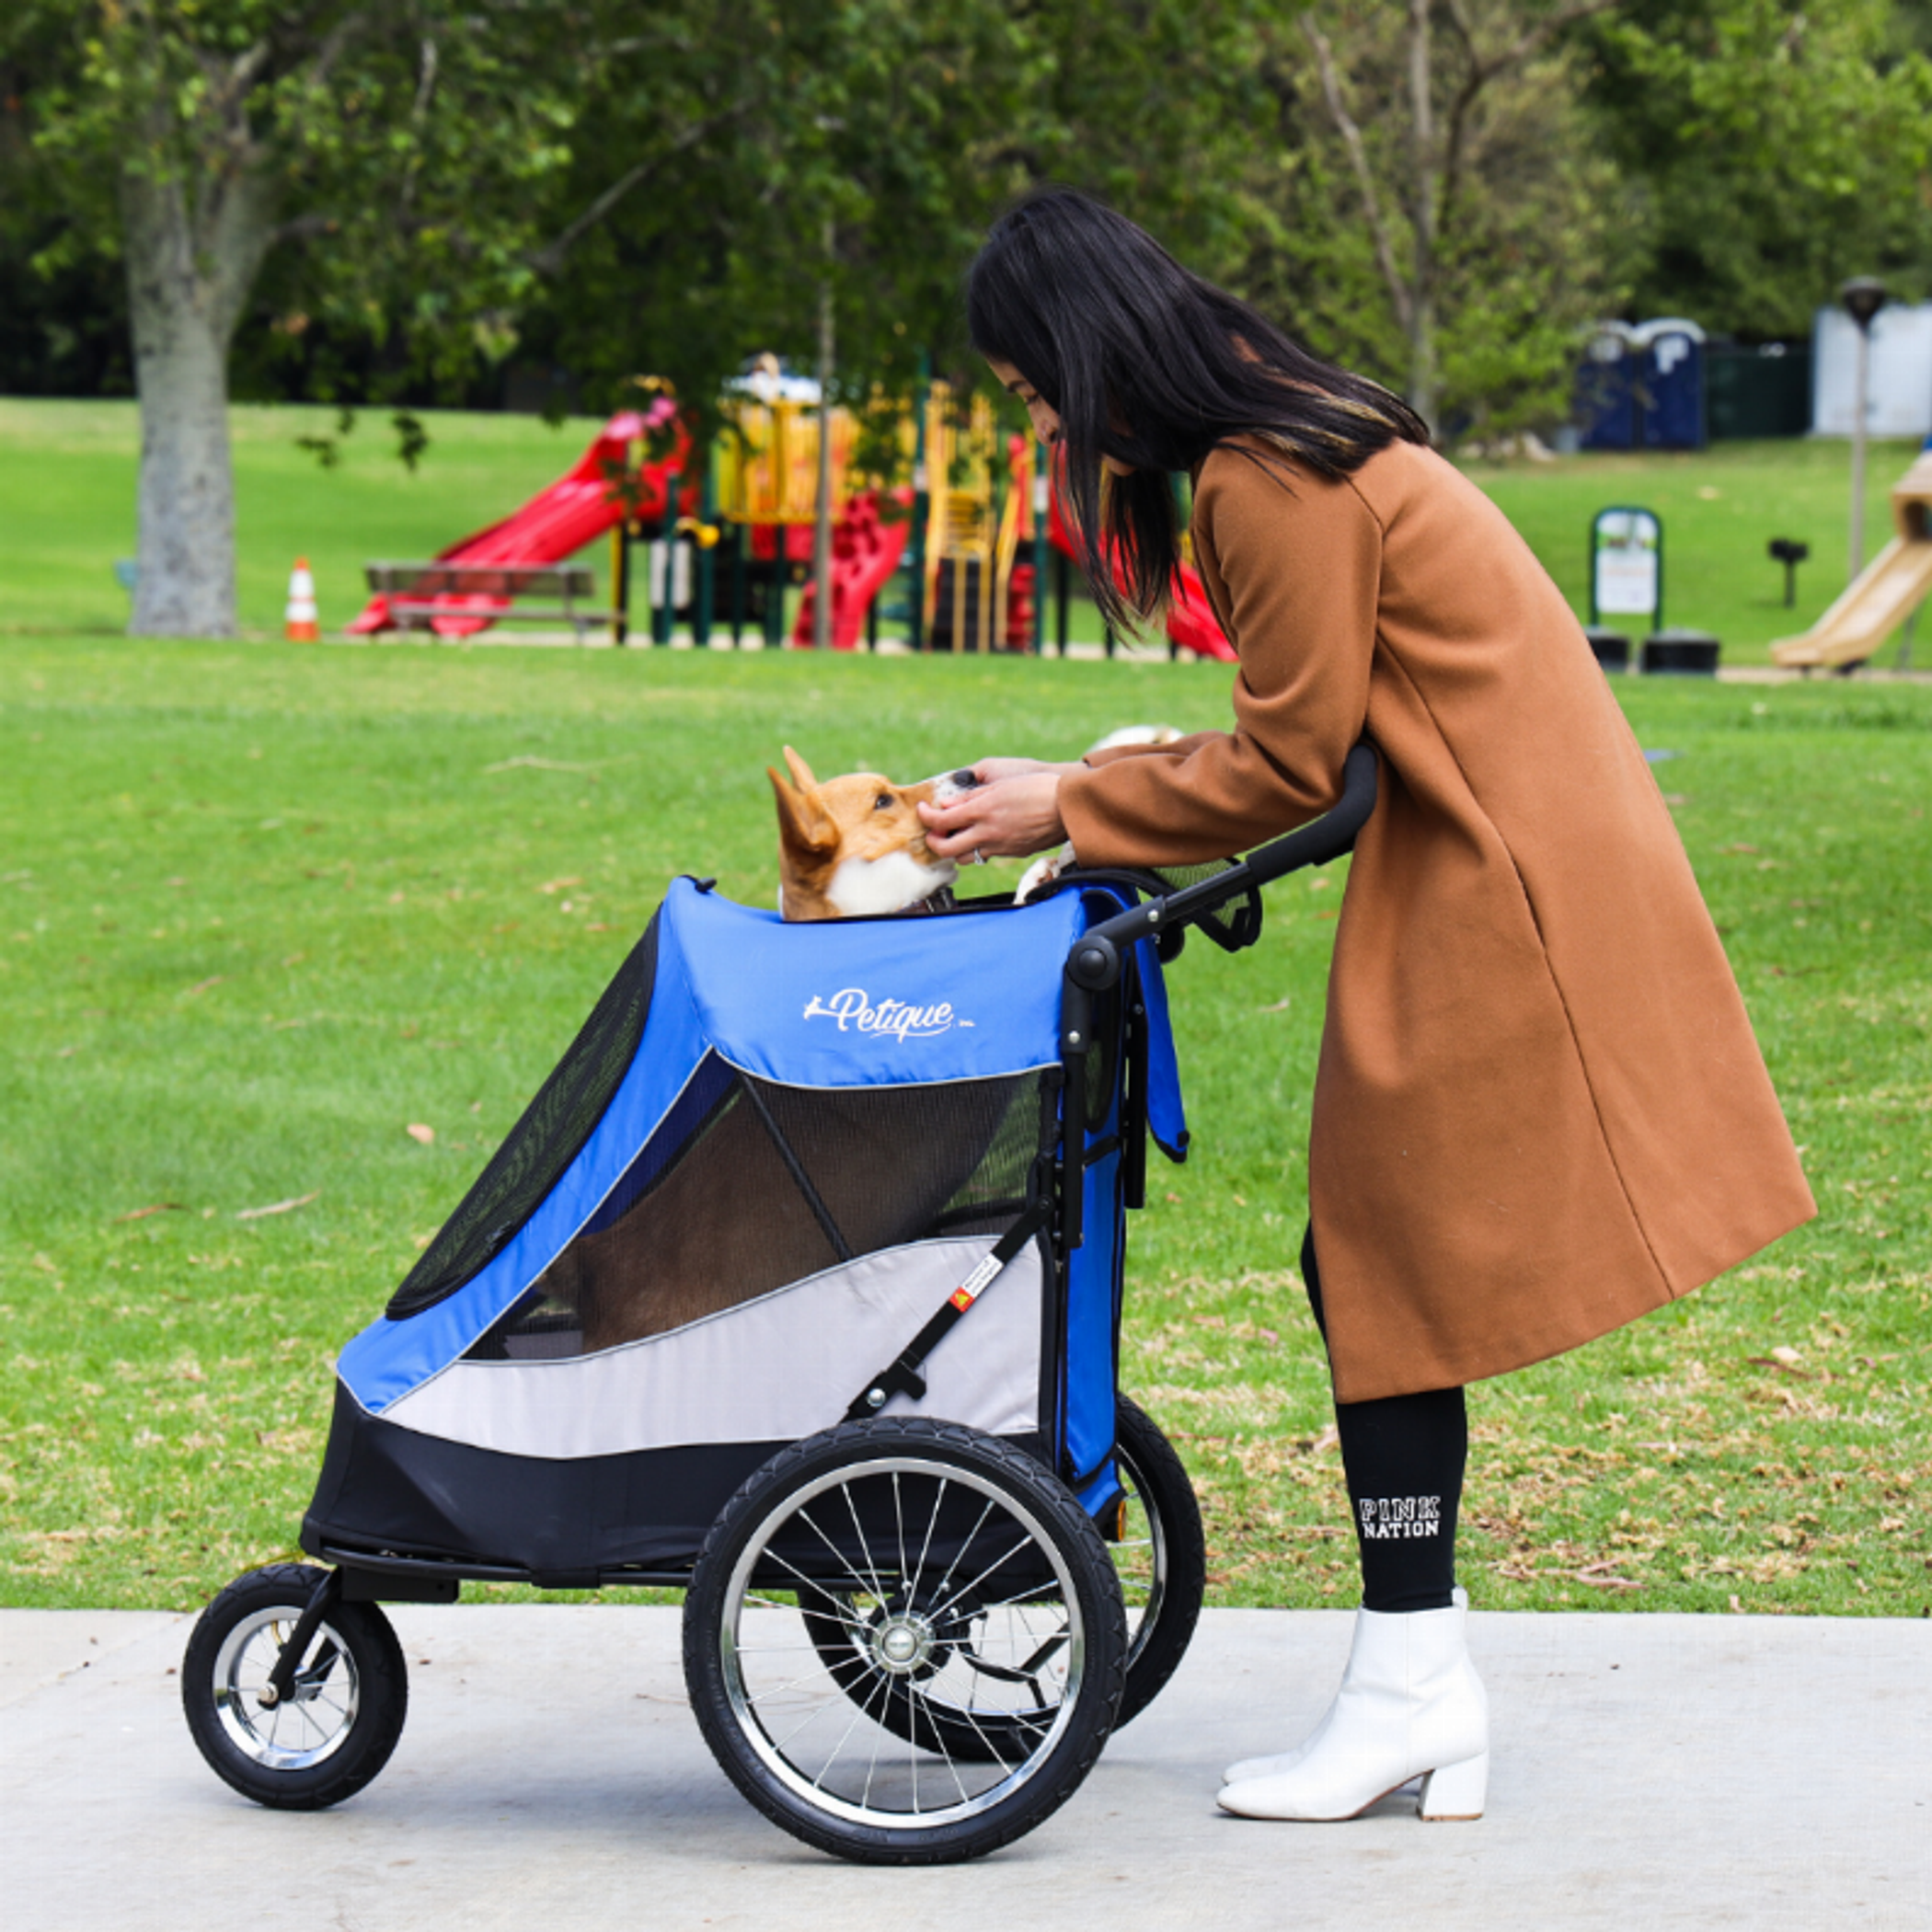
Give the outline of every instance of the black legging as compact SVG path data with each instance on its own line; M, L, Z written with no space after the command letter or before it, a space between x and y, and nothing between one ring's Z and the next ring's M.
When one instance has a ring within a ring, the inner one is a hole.
M1375 1612L1412 1612L1449 1607L1455 1582L1455 1538L1466 1457L1467 1430L1464 1390L1458 1386L1336 1406L1338 1433L1358 1539L1363 1584L1363 1606ZM1305 1236L1300 1261L1310 1304L1326 1343L1327 1330L1311 1225Z

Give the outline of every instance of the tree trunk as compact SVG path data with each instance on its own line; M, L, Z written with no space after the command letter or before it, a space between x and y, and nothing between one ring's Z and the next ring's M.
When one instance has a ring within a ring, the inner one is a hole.
M1412 288L1408 322L1410 369L1407 400L1434 433L1440 397L1435 334L1437 155L1432 98L1432 0L1410 0L1409 77L1411 96L1412 187Z
M196 209L180 179L131 167L121 179L121 201L142 436L138 494L138 575L129 631L135 636L225 637L235 634L235 518L227 415L229 350L236 321L269 245L270 190L259 175L245 170L204 185Z

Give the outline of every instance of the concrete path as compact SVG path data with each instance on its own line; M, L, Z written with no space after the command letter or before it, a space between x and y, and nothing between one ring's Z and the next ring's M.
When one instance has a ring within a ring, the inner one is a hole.
M1212 1804L1219 1766L1236 1755L1292 1742L1325 1702L1346 1653L1350 1619L1336 1613L1213 1612L1162 1700L1114 1740L1080 1794L1034 1835L982 1864L914 1872L853 1869L799 1846L745 1806L710 1761L684 1698L675 1609L549 1605L395 1609L411 1668L411 1712L397 1757L362 1796L330 1813L271 1814L241 1801L205 1769L184 1730L175 1672L190 1622L163 1614L0 1613L0 1902L21 1932L496 1931L677 1932L707 1926L774 1932L1085 1932L1100 1926L1205 1932L1320 1928L1749 1928L1753 1931L1932 1927L1932 1622L1613 1615L1473 1616L1472 1647L1490 1691L1497 1744L1489 1817L1476 1824L1421 1824L1400 1797L1345 1826L1262 1825L1223 1818Z

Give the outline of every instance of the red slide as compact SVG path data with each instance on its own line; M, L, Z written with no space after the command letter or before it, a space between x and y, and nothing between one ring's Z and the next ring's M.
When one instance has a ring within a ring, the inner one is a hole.
M1181 566L1179 591L1169 607L1166 621L1167 633L1172 642L1204 658L1233 662L1237 657L1218 623L1199 575L1190 566ZM1052 493L1048 537L1054 547L1079 563L1079 552L1064 520L1057 489Z
M834 527L832 571L832 646L842 650L853 650L858 644L866 612L899 563L910 535L912 491L903 489L891 491L890 499L901 512L889 521L882 516L880 492L866 490L849 499ZM794 647L810 647L813 641L815 585L808 584L801 598L791 638Z
M607 422L579 462L565 475L506 519L468 536L437 555L440 563L552 565L562 561L616 523L623 512L627 473L634 441L661 426L674 414L675 405L661 397L645 412L621 411ZM634 512L646 522L663 516L667 473L687 467L690 440L680 426L676 449L667 460L640 467L635 477ZM503 598L477 596L452 600L476 614L433 617L431 627L440 636L466 636L485 628L512 605ZM385 596L378 593L346 628L351 635L364 635L399 628Z

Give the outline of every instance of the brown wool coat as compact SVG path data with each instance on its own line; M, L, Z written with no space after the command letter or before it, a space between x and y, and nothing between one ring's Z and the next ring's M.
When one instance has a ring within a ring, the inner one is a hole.
M1337 1396L1355 1402L1487 1377L1576 1346L1692 1290L1812 1216L1814 1206L1728 964L1666 805L1565 601L1495 505L1433 452L1397 443L1336 484L1291 466L1287 482L1233 450L1213 453L1198 476L1192 532L1202 580L1239 659L1233 731L1096 757L1059 790L1075 852L1087 865L1193 862L1248 848L1321 814L1337 798L1344 753L1365 730L1381 753L1381 796L1356 849L1338 930L1310 1132L1309 1188Z

